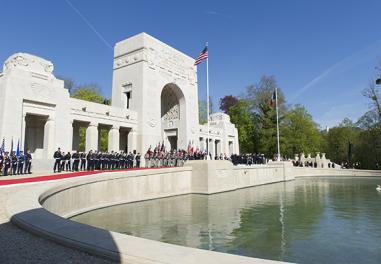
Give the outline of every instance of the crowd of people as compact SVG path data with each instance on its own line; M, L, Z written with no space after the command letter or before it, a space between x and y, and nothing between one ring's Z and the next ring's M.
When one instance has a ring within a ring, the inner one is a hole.
M252 166L250 165L266 164L266 159L264 155L265 154L240 154L242 155L232 154L230 160L232 161L233 165L247 165Z
M8 152L4 152L0 153L0 171L1 175L5 176L12 175L31 174L32 160L32 156L29 150L24 154L23 151L18 152L12 151L11 152L11 153Z
M122 151L120 152L113 152L115 151L108 152L94 151L90 150L89 152L81 152L77 151L72 154L70 152L64 153L59 147L54 153L53 157L54 159L54 165L53 169L54 173L58 172L69 171L82 171L89 170L87 171L100 170L112 170L132 168L139 168L140 166L141 157L140 153L131 153L133 152L126 153Z

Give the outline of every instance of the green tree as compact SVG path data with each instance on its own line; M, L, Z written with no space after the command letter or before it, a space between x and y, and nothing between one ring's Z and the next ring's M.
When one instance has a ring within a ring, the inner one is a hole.
M255 127L254 128L255 119L254 115L249 111L249 105L248 101L240 99L237 104L229 108L228 115L229 113L231 121L235 124L238 131L239 142L241 150L241 152L246 153L253 152L255 149L255 143L258 142Z
M349 143L353 144L355 151L359 147L358 143L358 139L361 131L358 127L356 127L352 121L346 118L336 127L330 129L326 136L326 147L325 151L330 159L336 163L340 164L348 161L348 149Z
M102 104L104 102L105 98L101 94L99 86L96 84L84 84L86 85L77 86L74 90L71 97L91 102L98 103Z
M228 95L221 98L220 99L220 111L221 109L224 113L228 113L229 108L237 104L238 102L238 98L232 95Z
M73 89L71 89L72 93L71 92L71 97L82 100L96 103L105 104L108 102L101 94L101 90L97 84L84 84L86 85L77 86ZM108 145L108 130L100 128L100 148L99 150L103 152L107 151ZM81 127L79 131L79 151L85 151L86 132L86 128Z
M199 100L199 122L200 124L204 124L207 123L207 105L206 101L202 100Z
M282 127L283 143L281 146L281 153L289 157L293 157L294 154L306 153L313 153L321 151L322 136L320 132L317 124L313 121L312 117L302 105L295 105L286 115L283 122Z
M279 113L279 118L280 126L282 123L287 110L284 94L278 86L274 76L268 76L264 75L256 85L252 85L247 88L246 98L249 104L249 109L253 114L257 123L255 127L256 131L255 134L259 136L255 138L259 141L254 143L255 148L253 152L265 154L268 157L272 157L277 151L277 142L276 119L276 113L275 102L272 102L273 94L277 88L277 92ZM280 133L280 140L282 144L284 142L282 130Z

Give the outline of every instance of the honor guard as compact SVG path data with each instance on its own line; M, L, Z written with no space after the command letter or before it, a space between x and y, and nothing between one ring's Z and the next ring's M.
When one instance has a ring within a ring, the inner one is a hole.
M61 170L61 162L62 154L60 148L58 148L58 150L54 152L53 158L55 159L54 168L54 174L56 171L56 169L59 173Z
M17 159L17 174L23 174L24 170L24 161L25 163L24 157L25 159L23 152L24 151L20 151L20 155Z

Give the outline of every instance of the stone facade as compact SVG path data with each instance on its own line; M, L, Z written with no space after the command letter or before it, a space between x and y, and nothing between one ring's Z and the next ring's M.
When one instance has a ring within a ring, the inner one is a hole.
M205 125L200 125L198 118L198 102L197 69L192 58L144 33L142 33L115 44L114 53L112 96L112 106L93 103L72 98L64 87L64 82L53 75L54 66L51 62L31 54L17 53L7 59L0 74L0 137L5 139L8 150L13 138L14 146L20 141L20 149L30 149L35 159L51 159L55 148L60 147L65 151L77 150L79 145L79 131L81 127L86 129L86 151L99 149L100 129L108 131L108 151L134 151L143 153L151 146L155 146L163 140L167 148L186 149L189 144L202 150L207 149L207 129ZM220 113L210 115L210 130L209 147L211 153L239 153L238 134L228 115Z

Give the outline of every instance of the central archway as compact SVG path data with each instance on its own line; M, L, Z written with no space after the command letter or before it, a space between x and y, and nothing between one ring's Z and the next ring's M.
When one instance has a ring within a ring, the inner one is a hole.
M184 147L184 142L180 142L179 139L185 132L186 125L185 104L185 98L183 93L177 85L173 83L169 83L164 86L161 95L161 119L162 133L164 140L165 145L167 149L178 149Z

